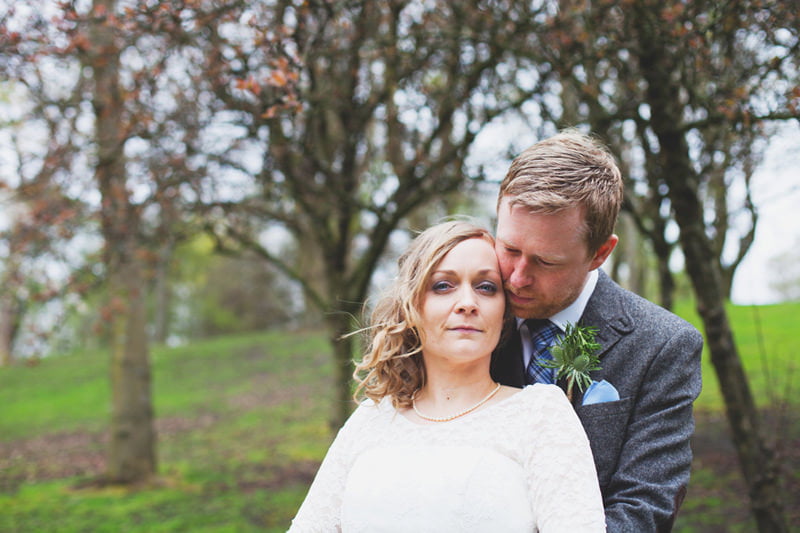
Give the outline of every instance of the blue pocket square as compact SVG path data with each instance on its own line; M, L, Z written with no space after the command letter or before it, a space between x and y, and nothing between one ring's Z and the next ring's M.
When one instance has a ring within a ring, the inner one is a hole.
M618 391L616 390L614 386L605 380L599 381L593 381L584 394L582 402L582 405L588 405L607 402L616 401L620 399Z

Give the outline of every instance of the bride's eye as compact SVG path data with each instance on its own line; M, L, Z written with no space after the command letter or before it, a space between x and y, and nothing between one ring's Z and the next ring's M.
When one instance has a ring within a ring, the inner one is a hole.
M498 291L498 287L494 282L486 281L479 284L475 289L482 293L488 295L495 295Z
M432 288L433 292L440 293L445 292L451 288L452 288L452 284L447 281L440 280L433 283Z

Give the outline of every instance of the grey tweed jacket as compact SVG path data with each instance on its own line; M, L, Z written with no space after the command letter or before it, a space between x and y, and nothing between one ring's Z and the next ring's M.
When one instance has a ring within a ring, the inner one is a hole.
M662 308L622 288L600 270L597 285L580 320L581 324L598 328L597 340L600 344L601 369L592 373L593 380L608 380L620 393L619 401L582 406L582 393L574 394L573 403L590 441L604 502L608 532L669 532L686 491L692 458L690 438L694 430L692 404L701 390L700 358L703 344L702 335L687 322ZM502 384L524 387L524 373L519 336L512 333L492 356L492 376Z

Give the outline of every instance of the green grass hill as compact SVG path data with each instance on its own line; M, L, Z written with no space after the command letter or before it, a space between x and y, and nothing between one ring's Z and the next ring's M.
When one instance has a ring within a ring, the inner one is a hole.
M274 331L261 334L214 338L175 348L154 348L152 354L160 479L152 486L135 490L99 488L90 482L103 472L110 406L107 353L81 352L46 358L37 363L0 369L0 532L211 532L286 531L334 434L327 423L334 399L329 350L324 333ZM730 307L731 317L744 365L772 436L784 451L787 463L787 498L794 527L800 526L800 463L797 407L796 364L792 348L797 332L800 303L756 307ZM675 531L753 531L755 527L748 513L746 496L728 436L717 382L707 356L704 361L704 390L697 404L696 459L690 488ZM697 324L696 315L688 308L677 311Z

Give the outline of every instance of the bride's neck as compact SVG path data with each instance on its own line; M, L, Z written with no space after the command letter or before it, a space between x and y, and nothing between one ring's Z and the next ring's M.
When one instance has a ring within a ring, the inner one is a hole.
M448 404L456 404L474 401L486 395L496 384L487 373L481 376L473 376L455 380L452 376L438 378L430 375L428 381L416 396L421 400L433 405Z

